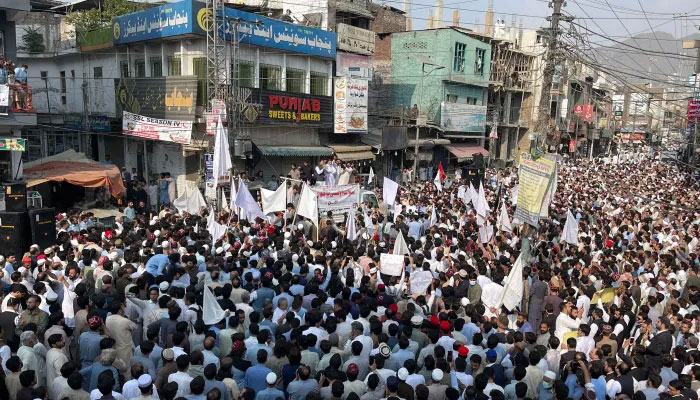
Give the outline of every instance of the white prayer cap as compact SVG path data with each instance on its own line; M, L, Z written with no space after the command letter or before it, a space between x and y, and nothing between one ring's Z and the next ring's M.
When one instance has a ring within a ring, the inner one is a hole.
M250 252L252 251L244 251L243 254L244 257L250 257L252 253Z
M61 263L61 259L58 256L54 256L52 259L53 262L56 263Z
M41 265L45 264L47 260L44 258L37 260L37 264L40 265Z
M35 248L38 250L40 249L38 245L36 244L32 244L30 247L30 249Z
M284 237L285 239L289 239L291 237L291 233L287 231L287 232L284 233Z
M308 246L313 246L313 241L309 240L306 242Z
M223 250L226 251L227 251L232 247L230 243L225 243L223 246Z
M109 260L114 262L115 261L119 258L119 254L116 252L111 252L110 254L109 252L108 258Z
M138 379L138 386L140 387L147 388L151 387L152 383L152 379L150 375L148 374L142 374Z
M146 247L147 245L147 240L143 240L142 243L142 247Z
M283 247L285 247L289 246L290 242L288 239L284 239L286 240L283 240Z
M57 300L58 298L57 294L55 292L51 291L52 292L47 293L46 298L46 300L52 302Z
M303 224L301 223L300 222L297 226L298 231L299 230L302 230L303 228Z
M0 263L6 262L5 261L5 260L4 256L0 255Z
M331 242L331 246L334 250L337 246L337 242L336 241L333 241Z
M441 237L441 235L437 233L435 233L434 235L435 236L433 237L437 239Z
M369 274L373 274L377 273L377 269L375 268L371 268L369 272L371 273Z
M169 287L169 283L164 281L159 284L159 288L161 292L165 292L167 291Z
M161 233L161 231L159 230L157 230L152 233L157 237L159 237Z
M368 232L364 232L362 235L362 238L366 240L370 239L368 238L370 237Z
M209 250L209 248L210 248L208 244L201 245L203 246L201 247L205 248L205 250Z
M168 241L164 241L161 243L161 247L166 248L170 248L170 243Z
M224 250L222 247L218 247L217 249L216 247L215 253L220 255L221 254L225 251Z
M149 224L150 226L154 226L156 223L156 221L154 220L150 221Z
M277 377L275 373L273 372L269 372L266 377L266 381L268 385L272 385L276 383L277 379Z
M464 297L461 300L461 305L463 306L467 306L470 302L468 298Z
M294 262L298 261L299 257L299 255L297 254L293 254L292 257L292 261Z

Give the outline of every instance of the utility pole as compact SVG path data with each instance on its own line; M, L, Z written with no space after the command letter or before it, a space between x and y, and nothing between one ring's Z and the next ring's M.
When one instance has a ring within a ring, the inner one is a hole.
M546 133L549 125L551 96L551 88L555 70L555 61L558 42L559 28L559 23L561 15L561 8L564 0L552 0L553 10L551 17L550 34L543 71L543 80L541 98L540 96L538 115L535 127L535 132L538 137L538 142L542 139L538 136L543 136L546 141Z

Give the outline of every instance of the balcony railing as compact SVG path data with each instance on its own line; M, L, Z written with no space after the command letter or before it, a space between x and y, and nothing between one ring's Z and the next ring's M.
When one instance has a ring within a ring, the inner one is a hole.
M33 106L32 89L30 86L19 84L8 84L10 89L9 98L9 112L20 112L35 113L36 111Z

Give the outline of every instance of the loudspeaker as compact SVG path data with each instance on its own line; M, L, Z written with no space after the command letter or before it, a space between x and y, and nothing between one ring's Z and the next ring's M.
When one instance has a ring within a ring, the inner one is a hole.
M31 229L31 244L38 244L43 249L51 246L56 243L56 217L54 208L43 208L41 209L33 209L29 211L29 217Z
M466 168L462 168L462 177L465 181L466 184L471 183L474 187L474 188L478 190L481 183L484 179L485 170L482 168L468 167L464 167Z
M11 212L26 212L27 208L26 187L26 182L6 182L2 184L4 188L6 211Z
M6 255L10 250L14 252L18 259L29 249L30 231L28 215L26 212L0 212L0 253Z
M482 154L478 153L473 155L473 164L474 168L483 169L484 167L484 158Z

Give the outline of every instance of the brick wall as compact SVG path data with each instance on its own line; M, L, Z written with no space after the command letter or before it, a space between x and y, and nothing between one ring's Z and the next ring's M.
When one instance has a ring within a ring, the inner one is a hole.
M376 4L371 4L370 9L375 16L374 20L371 24L371 30L379 34L383 33L400 32L406 31L406 18L404 13L402 12L387 6L383 6Z

